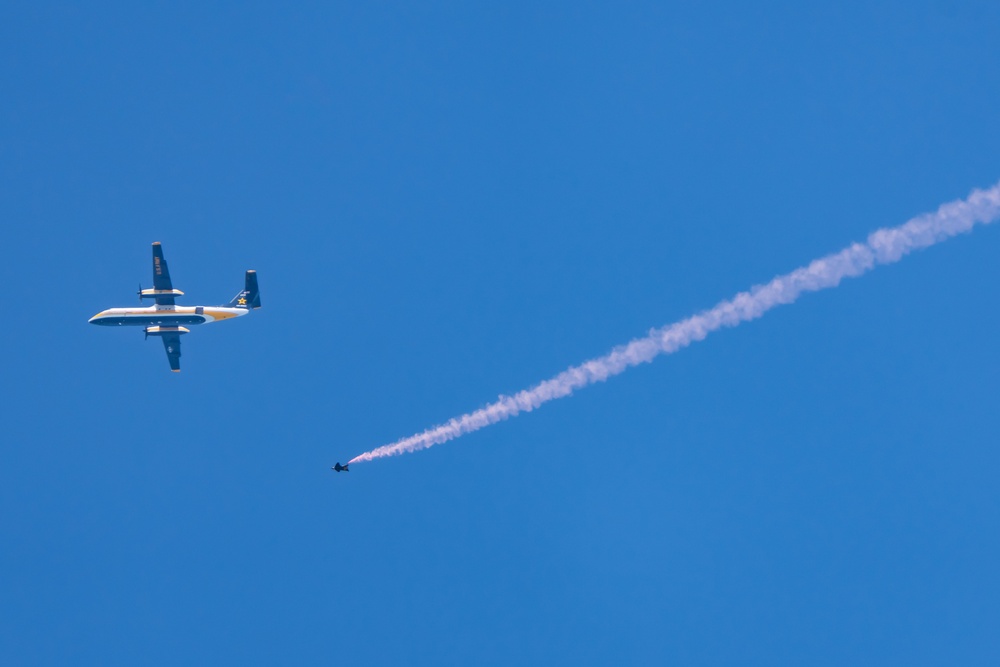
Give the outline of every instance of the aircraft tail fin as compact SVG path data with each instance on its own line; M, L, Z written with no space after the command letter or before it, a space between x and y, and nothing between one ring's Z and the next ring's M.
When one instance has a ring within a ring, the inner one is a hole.
M250 309L256 309L261 307L261 303L256 272L253 270L247 270L245 278L245 286L243 290L232 299L228 306L232 307Z

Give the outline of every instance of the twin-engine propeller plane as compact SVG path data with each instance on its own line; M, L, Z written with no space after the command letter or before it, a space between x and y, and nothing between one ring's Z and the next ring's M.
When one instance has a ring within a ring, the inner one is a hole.
M180 369L180 336L190 331L185 325L196 325L214 322L241 316L261 306L256 272L250 269L246 272L244 289L225 306L203 306L185 307L175 305L175 298L184 295L182 291L173 288L171 280L160 242L154 242L152 246L153 262L153 289L139 289L139 299L154 299L155 306L132 308L113 308L100 312L88 321L93 324L105 326L144 326L146 337L155 336L162 339L171 370L177 373Z

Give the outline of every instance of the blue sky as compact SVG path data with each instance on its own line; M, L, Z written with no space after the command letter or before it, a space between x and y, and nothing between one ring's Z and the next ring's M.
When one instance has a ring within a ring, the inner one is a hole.
M998 381L999 226L950 241L528 414L425 452L359 465L336 477L328 466L486 404L660 326L999 179L1000 8L984 2L627 4L589 3L299 3L294 10L261 3L33 4L0 8L0 272L7 302L0 424L0 662L6 664L820 664L992 664L1000 648ZM182 374L171 374L159 341L86 324L101 309L134 303L137 285L151 283L149 243L159 240L186 303L225 303L240 289L245 268L259 271L263 310L185 336Z

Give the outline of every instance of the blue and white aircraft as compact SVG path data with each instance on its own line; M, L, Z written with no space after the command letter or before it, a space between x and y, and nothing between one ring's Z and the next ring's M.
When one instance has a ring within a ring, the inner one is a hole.
M155 306L132 308L113 308L100 312L88 321L93 324L105 326L144 326L146 337L156 336L162 339L171 369L174 373L180 371L180 336L191 331L183 325L197 325L224 320L245 315L252 309L261 308L256 271L250 270L246 272L244 289L225 306L203 306L185 307L175 305L175 297L182 296L183 292L173 287L160 242L154 242L152 246L153 260L153 289L139 289L139 299L153 298Z

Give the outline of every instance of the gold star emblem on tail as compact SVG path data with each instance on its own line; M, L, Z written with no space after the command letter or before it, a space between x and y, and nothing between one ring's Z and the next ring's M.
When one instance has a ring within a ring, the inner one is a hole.
M246 299L243 297L242 297L238 300L238 304L243 305L247 304L246 303Z

